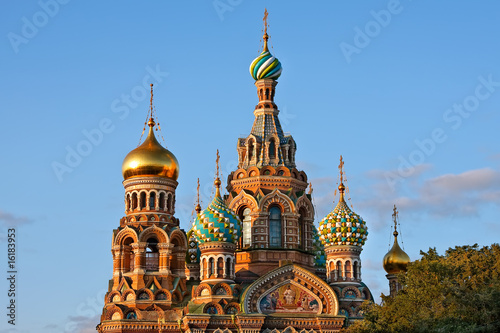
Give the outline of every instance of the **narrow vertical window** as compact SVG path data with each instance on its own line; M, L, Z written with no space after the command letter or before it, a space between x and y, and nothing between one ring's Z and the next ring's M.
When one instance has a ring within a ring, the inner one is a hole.
M269 209L270 215L269 219L270 231L270 247L282 247L282 231L281 212L280 208L274 206Z

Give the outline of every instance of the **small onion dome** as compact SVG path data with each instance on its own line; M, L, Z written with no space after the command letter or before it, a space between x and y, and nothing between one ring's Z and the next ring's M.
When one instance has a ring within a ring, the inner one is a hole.
M398 232L394 230L394 243L391 249L384 257L383 262L383 266L385 270L388 274L396 274L402 271L406 271L407 266L410 261L409 257L400 247L398 243L397 238Z
M169 179L177 180L179 172L179 164L174 154L162 146L155 137L153 128L154 128L155 123L151 117L148 123L149 127L149 132L147 137L143 143L138 147L130 152L125 158L122 165L122 173L125 180L138 176L153 176L171 178Z
M216 192L214 198L209 206L198 214L192 229L200 244L207 242L225 242L237 244L241 231L241 223L239 219L226 205L221 197L219 188L221 183L218 177L214 183L216 186Z
M261 54L256 58L252 62L249 69L250 73L255 80L267 79L271 79L276 80L280 77L282 71L282 67L280 62L276 57L272 56L268 49L267 44L268 37L267 32L264 36L264 48Z
M360 246L364 245L368 234L366 223L361 217L350 209L344 199L344 194L345 186L341 183L339 186L340 198L338 203L334 210L330 213L320 222L319 229L319 238L325 248L329 246L345 245Z

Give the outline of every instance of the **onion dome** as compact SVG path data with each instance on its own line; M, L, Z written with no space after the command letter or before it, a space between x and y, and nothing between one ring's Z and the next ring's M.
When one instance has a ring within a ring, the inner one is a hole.
M154 134L154 127L155 123L152 117L148 122L149 130L148 135L144 142L138 147L130 152L125 158L122 165L122 173L125 180L137 176L153 176L171 178L169 179L177 180L179 172L179 165L175 155L162 146L157 140Z
M319 239L325 247L332 246L345 245L358 246L360 247L364 245L368 234L366 223L360 216L352 211L344 200L344 195L345 187L342 182L339 186L340 198L338 203L334 210L327 215L320 223L319 228Z
M256 58L252 62L249 69L250 73L255 80L268 79L276 80L280 77L282 70L281 64L278 59L271 54L268 49L267 43L269 36L265 32L264 37L264 47L262 53Z
M383 266L385 270L388 274L396 274L400 272L405 271L410 260L409 256L402 250L398 243L397 236L398 236L397 227L397 211L395 205L394 210L394 223L395 221L393 236L394 234L394 243L392 247L388 253L384 256L383 261Z
M241 233L241 223L238 217L227 207L220 194L220 188L221 182L218 176L213 184L216 186L216 192L214 198L209 206L204 210L198 213L192 228L193 231L200 244L208 242L225 242L237 244Z

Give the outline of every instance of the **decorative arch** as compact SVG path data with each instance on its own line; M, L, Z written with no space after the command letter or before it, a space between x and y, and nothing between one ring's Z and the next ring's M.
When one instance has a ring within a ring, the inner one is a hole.
M291 172L290 171L287 167L283 166L280 166L276 168L276 175L285 177L289 177L291 176Z
M269 208L269 206L273 205L277 205L281 207L283 213L295 213L295 206L293 202L289 197L282 193L276 188L272 192L266 195L261 201L259 207L260 211L267 212Z
M125 291L122 296L122 301L136 300L136 294L134 290L133 289L129 289Z
M233 176L232 179L235 180L243 178L246 178L248 176L248 172L244 169L241 169L241 168L233 172Z
M352 292L355 294L356 298L362 298L361 293L358 288L354 287L346 287L342 289L342 298L349 298L349 293Z
M285 287L288 285L295 286L297 290L304 291L318 302L318 312L324 314L337 315L339 307L338 297L328 284L309 271L294 264L290 264L275 269L260 277L246 289L242 296L243 313L255 313L260 312L261 301L267 296L274 292L281 287Z
M169 290L163 289L158 289L154 294L154 298L155 300L166 301L171 301L172 299L172 295ZM165 298L162 297L162 294L166 295L165 296Z
M241 312L240 309L240 304L239 304L235 302L232 302L228 304L224 307L224 312L225 314L234 315L238 314ZM234 309L235 311L231 310Z
M299 174L299 175L298 179L304 182L307 182L307 176L305 172L304 171L300 171Z
M247 169L248 175L248 177L256 177L260 175L260 171L257 167L253 166Z
M218 283L212 287L212 295L220 295L222 294L218 294L218 290L221 288L225 290L225 295L232 295L232 291L230 286L226 283L220 282L222 283Z
M276 171L274 167L270 166L264 166L260 171L260 175L263 176L274 176L276 173Z
M169 244L168 236L166 232L161 228L157 227L154 223L153 226L147 228L140 233L139 237L139 241L141 242L145 242L152 236L156 236L157 239L159 243L165 243Z
M115 302L117 296L119 301L123 300L122 299L122 296L120 292L118 290L114 290L109 293L108 294L106 297L106 303L111 303Z
M119 306L115 305L112 305L106 312L105 316L105 320L120 320L124 318L124 315L122 310Z
M179 247L179 251L182 249L184 252L187 248L187 240L186 236L183 231L177 228L175 228L170 234L170 243L173 244L177 245ZM176 250L174 247L174 251Z
M246 206L249 207L254 213L258 208L258 204L256 200L252 195L248 194L245 190L241 190L239 194L231 201L228 208L232 210L233 212L237 212L242 206Z
M136 300L140 301L143 300L152 300L154 299L154 295L152 291L150 289L146 288L141 288L143 289L138 290L136 295ZM148 298L145 298L144 294L145 292L148 296Z
M203 309L203 313L212 314L219 314L219 315L224 313L223 309L221 305L215 302L211 302L207 304L206 304ZM213 312L213 308L217 309L216 310L216 312Z
M302 208L304 208L308 215L304 217L309 218L309 219L314 218L314 208L311 202L305 193L303 195L298 198L296 203L295 206L296 211L298 211Z
M208 296L212 296L212 291L211 286L206 283L201 283L196 289L194 293L194 297L199 297L204 296L202 297ZM204 290L208 290L204 292L203 292Z
M120 230L116 236L114 241L114 245L122 245L124 240L128 237L131 237L134 241L134 243L138 242L138 236L135 230L127 226L124 226L126 227L121 230Z
M124 313L124 319L134 319L132 318L127 318L131 315L130 314L134 313L135 314L135 318L136 320L140 320L143 319L143 315L142 312L138 309L134 307L132 308L128 308Z

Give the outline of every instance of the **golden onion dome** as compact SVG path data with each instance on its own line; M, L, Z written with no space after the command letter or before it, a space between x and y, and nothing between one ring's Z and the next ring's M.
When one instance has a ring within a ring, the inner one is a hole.
M125 158L122 165L122 173L125 180L138 176L153 176L171 178L169 179L177 180L179 172L179 165L175 155L162 146L157 140L154 134L154 121L151 117L148 123L149 129L148 135L144 142L138 147L130 152Z
M397 238L398 232L394 230L394 243L391 249L384 257L383 262L383 266L385 270L388 274L396 274L400 272L405 271L410 260L409 256L401 249L398 243Z

